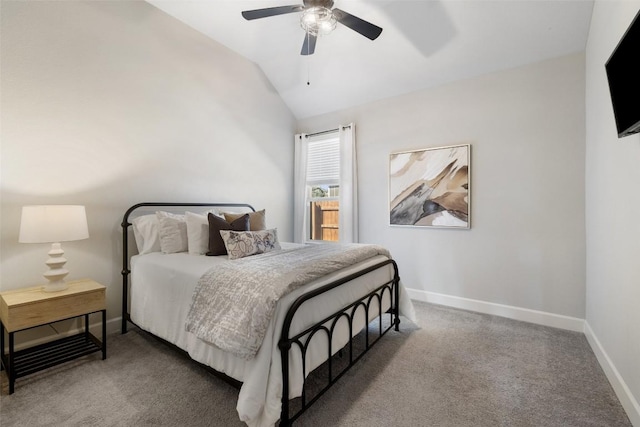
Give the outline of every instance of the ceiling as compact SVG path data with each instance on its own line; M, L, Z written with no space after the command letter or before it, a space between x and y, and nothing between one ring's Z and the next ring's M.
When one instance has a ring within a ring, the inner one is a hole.
M374 42L340 24L331 34L318 38L314 55L301 56L300 52L305 34L299 24L300 13L295 13L248 21L241 17L241 11L276 6L302 4L300 0L146 0L163 11L258 64L294 115L299 119L339 110L373 101L503 69L515 67L585 50L593 4L591 0L335 0L334 6L384 28L382 34Z

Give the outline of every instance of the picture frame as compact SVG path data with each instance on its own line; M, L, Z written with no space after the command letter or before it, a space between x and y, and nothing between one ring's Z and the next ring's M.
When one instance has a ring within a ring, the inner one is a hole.
M471 144L466 144L446 146L390 153L389 162L389 220L391 226L398 226L440 228L470 229L471 187Z

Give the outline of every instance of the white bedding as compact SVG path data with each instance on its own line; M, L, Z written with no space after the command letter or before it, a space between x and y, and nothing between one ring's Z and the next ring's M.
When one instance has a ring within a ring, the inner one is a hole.
M255 358L247 361L225 352L185 331L185 322L190 306L193 292L200 277L217 263L229 262L227 256L210 257L185 253L165 254L157 252L131 257L131 305L130 312L132 321L142 328L188 352L193 359L243 382L239 395L237 406L240 419L251 426L273 426L280 417L282 388L282 378L280 352L277 345L287 307L302 293L386 259L384 256L377 256L313 282L287 295L278 302L275 315L269 326L263 343ZM355 280L348 286L341 286L314 299L314 304L306 304L297 314L292 325L292 332L300 331L322 319L392 278L393 271L391 267L377 270ZM303 382L299 352L293 345L290 361L290 398L300 396ZM322 363L326 357L326 340L314 338L307 355L307 373ZM413 320L413 306L401 285L400 308L402 314ZM335 352L348 341L348 329L344 327L334 335L334 346ZM361 312L360 325L354 325L354 335L364 326L364 316ZM388 291L383 301L383 311L389 307ZM294 244L283 243L283 248L294 247Z

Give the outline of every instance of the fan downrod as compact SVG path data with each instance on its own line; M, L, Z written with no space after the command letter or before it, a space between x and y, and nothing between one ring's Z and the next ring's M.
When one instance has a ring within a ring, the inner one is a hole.
M303 0L303 3L306 8L315 7L323 7L328 9L332 8L334 4L334 0Z

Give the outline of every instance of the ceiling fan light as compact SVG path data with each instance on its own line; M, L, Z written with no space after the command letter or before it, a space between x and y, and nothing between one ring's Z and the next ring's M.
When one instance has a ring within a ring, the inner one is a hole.
M301 27L308 33L315 36L320 36L328 34L335 29L337 22L331 10L325 7L313 7L304 10L300 19Z

